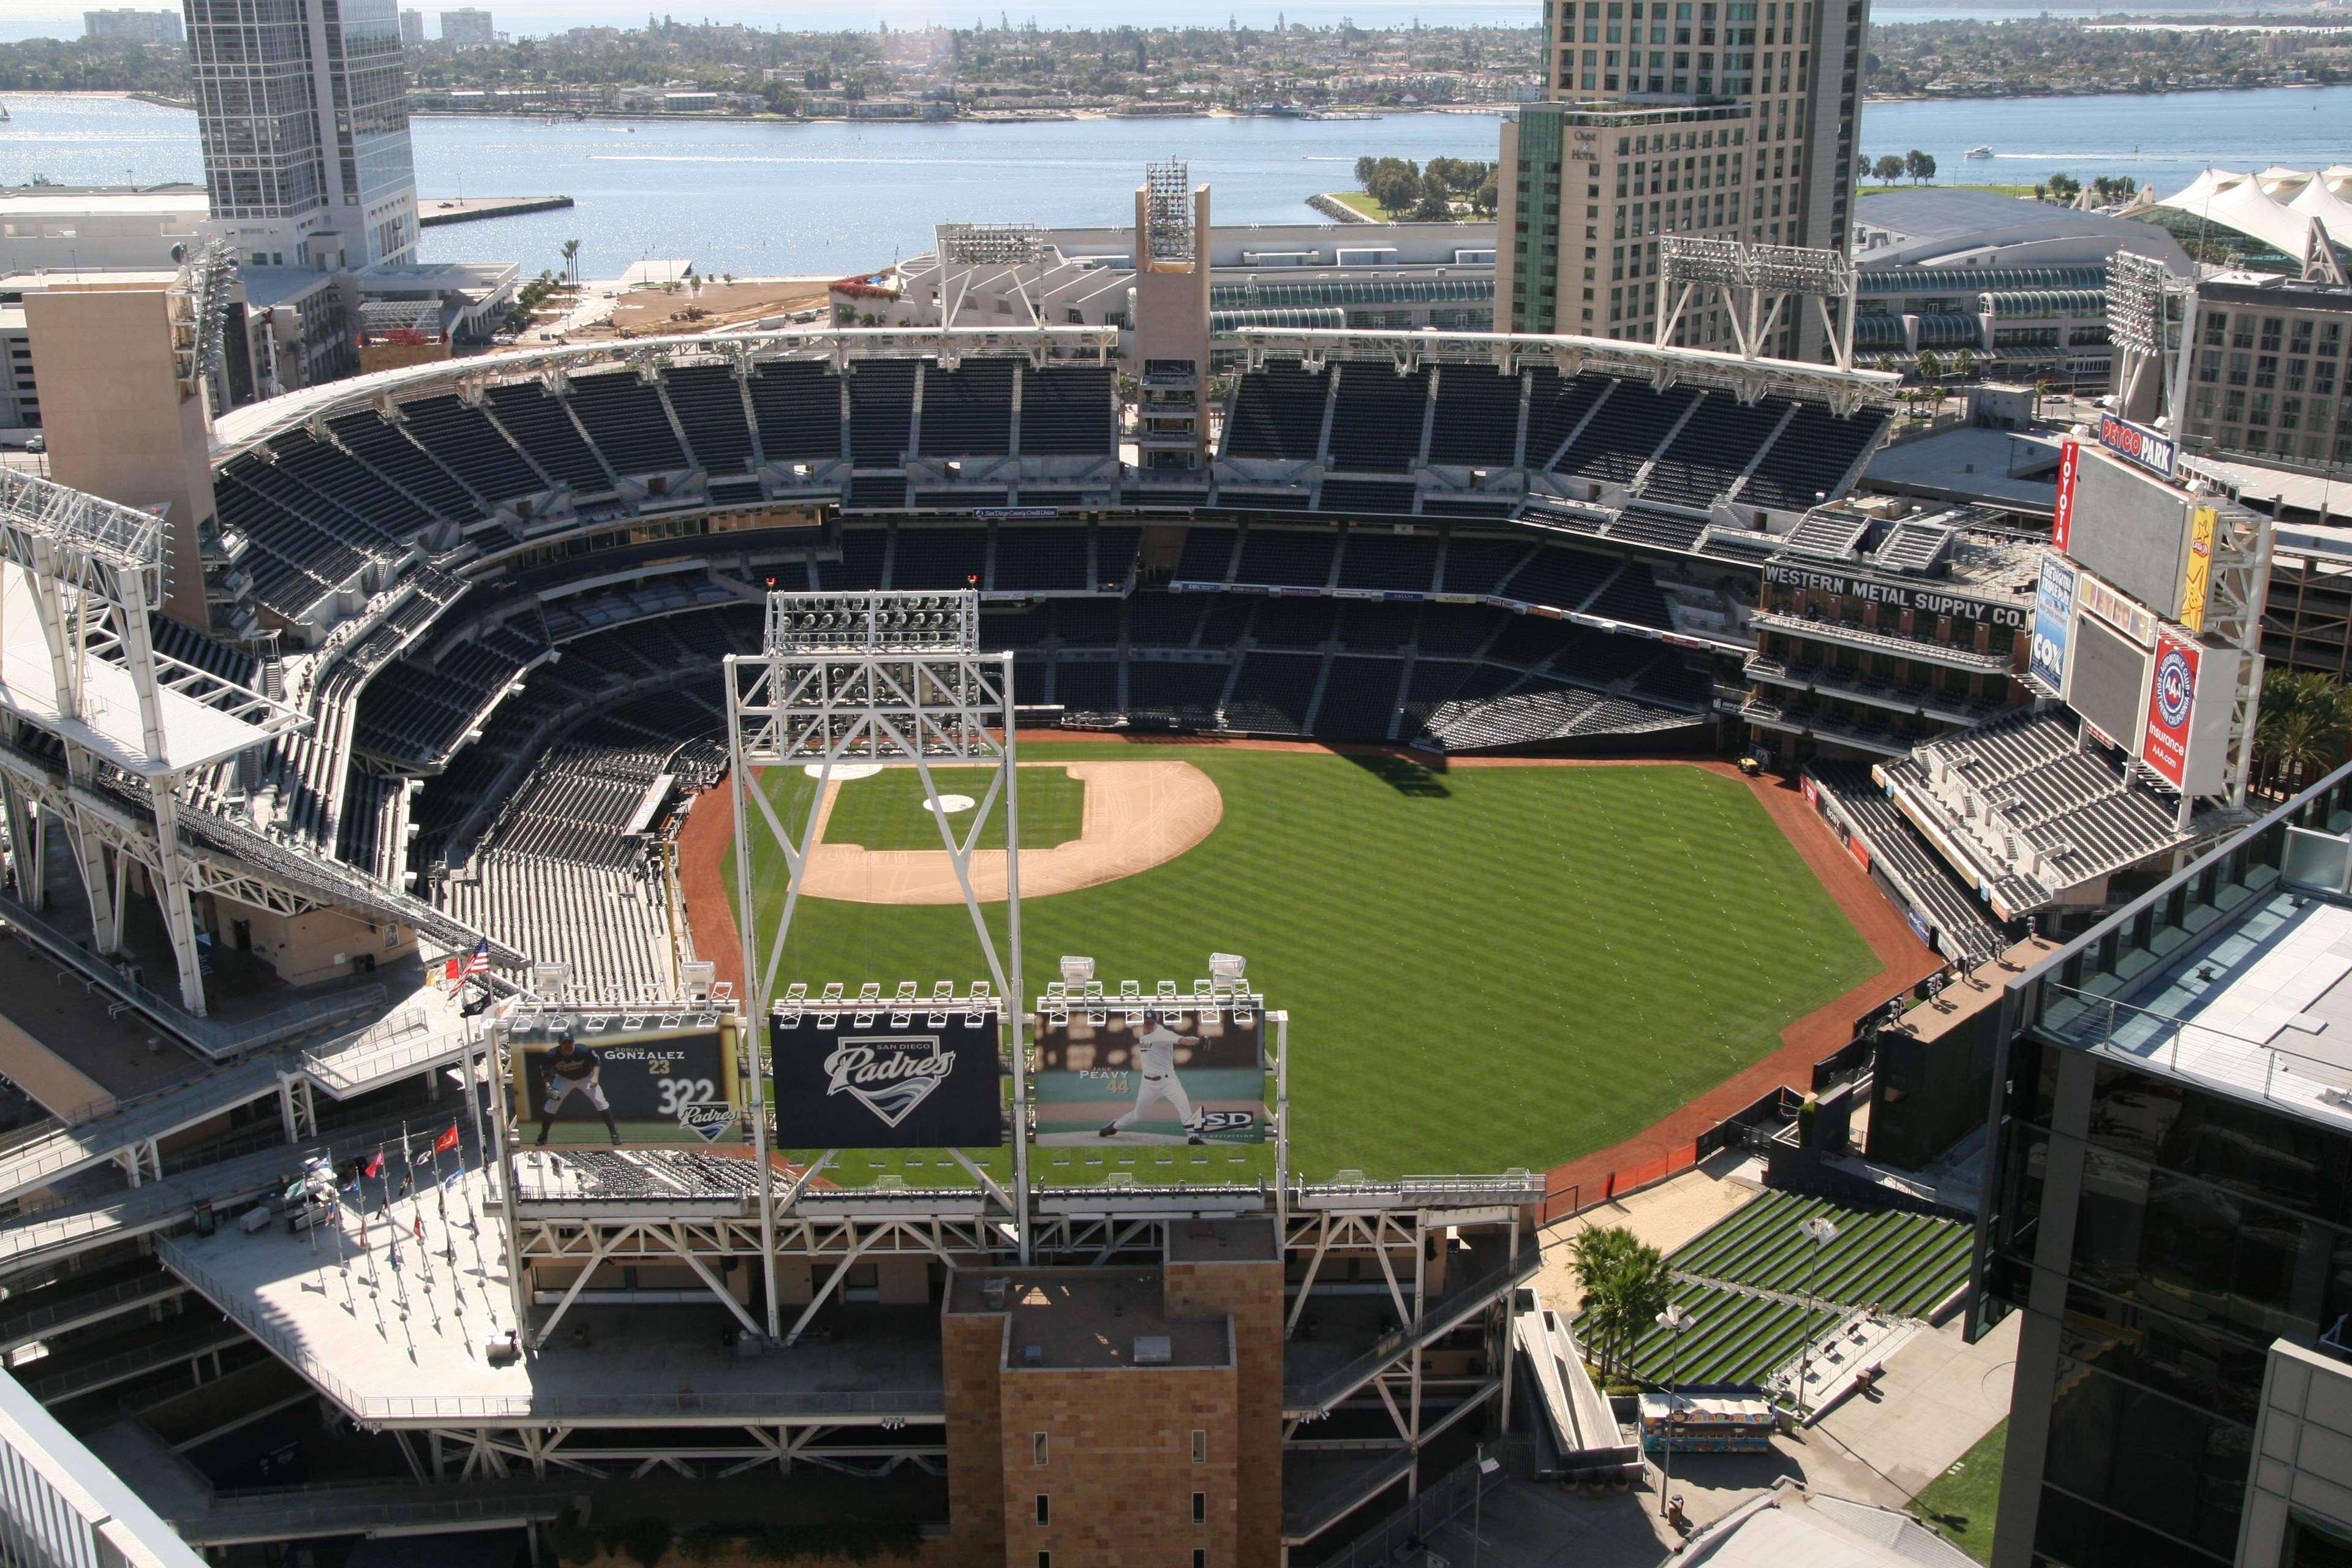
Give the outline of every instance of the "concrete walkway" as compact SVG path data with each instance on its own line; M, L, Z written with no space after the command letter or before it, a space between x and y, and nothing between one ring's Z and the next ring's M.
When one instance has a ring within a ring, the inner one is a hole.
M1747 1164L1744 1155L1728 1150L1703 1164L1660 1184L1595 1206L1547 1227L1542 1234L1544 1263L1534 1283L1548 1305L1573 1316L1580 1291L1570 1259L1573 1237L1589 1228L1616 1226L1629 1230L1640 1240L1668 1255L1761 1195L1763 1188L1733 1173Z

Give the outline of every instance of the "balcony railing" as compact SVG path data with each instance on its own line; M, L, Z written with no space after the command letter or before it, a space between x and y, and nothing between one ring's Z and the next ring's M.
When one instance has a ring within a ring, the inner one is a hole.
M171 1531L161 1518L12 1378L0 1373L0 1470L6 1481L0 1489L0 1558L32 1568L203 1568L203 1559Z
M1796 637L1844 645L1974 671L2007 674L2012 663L2011 654L1962 647L1845 623L1774 611L1758 611L1750 616L1752 626Z

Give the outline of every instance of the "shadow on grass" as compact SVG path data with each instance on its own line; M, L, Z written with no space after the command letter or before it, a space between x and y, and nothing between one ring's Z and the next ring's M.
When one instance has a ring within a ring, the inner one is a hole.
M1441 771L1413 758L1391 752L1339 752L1349 763L1370 773L1402 795L1419 798L1449 798L1451 794Z

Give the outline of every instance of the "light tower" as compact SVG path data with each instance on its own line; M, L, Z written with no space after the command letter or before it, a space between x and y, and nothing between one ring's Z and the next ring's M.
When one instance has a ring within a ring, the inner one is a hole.
M1192 468L1200 466L1206 453L1208 425L1205 409L1210 368L1211 232L1209 187L1191 185L1188 163L1171 159L1147 164L1146 183L1136 191L1136 247L1130 366L1139 386L1139 466L1145 468Z
M751 1110L761 1191L764 1267L773 1273L773 1224L794 1193L775 1195L759 1037L778 998L781 966L829 792L849 766L912 766L928 799L939 798L933 766L987 767L993 774L965 823L934 813L992 983L1010 1018L1015 1188L1006 1194L953 1151L967 1170L1005 1209L1028 1257L1027 1075L1020 1011L1021 929L1013 654L978 651L979 595L970 590L943 593L771 593L761 650L726 658L737 866L736 904L751 1039ZM1002 802L1007 936L1002 951L991 931L975 879L975 858ZM788 823L751 769L803 768L815 781L804 820ZM752 844L762 836L783 858L788 880L780 912L763 928ZM767 1293L770 1336L782 1331L772 1277Z

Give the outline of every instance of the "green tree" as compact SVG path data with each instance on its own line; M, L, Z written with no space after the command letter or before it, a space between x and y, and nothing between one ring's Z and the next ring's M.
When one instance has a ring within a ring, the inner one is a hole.
M1976 353L1969 348L1963 347L1955 352L1951 363L1951 372L1956 378L1964 381L1971 379L1977 372Z
M1906 160L1899 155L1889 154L1879 157L1870 170L1870 174L1884 184L1891 186L1895 181L1903 177L1906 171Z
M1937 173L1936 160L1930 153L1914 148L1906 154L1904 162L1905 172L1916 184L1932 180Z
M2255 748L2272 788L2283 793L2300 787L2315 770L2333 764L2352 742L2352 693L2323 675L2273 668L2265 675L2255 731Z
M2046 184L2050 200L2062 205L2071 204L2081 192L2081 182L2063 173L2051 174Z
M1597 1227L1580 1232L1571 1244L1571 1261L1581 1289L1579 1331L1587 1349L1605 1370L1624 1370L1634 1345L1665 1307L1671 1292L1671 1275L1658 1248L1643 1244L1622 1227Z
M578 257L581 242L577 237L565 240L561 248L561 253L565 265L565 278L576 287L578 280Z

